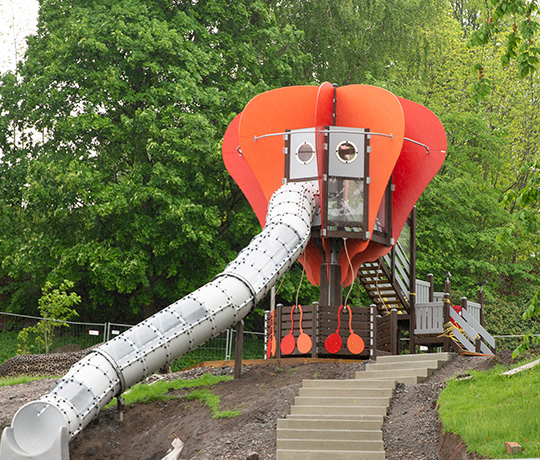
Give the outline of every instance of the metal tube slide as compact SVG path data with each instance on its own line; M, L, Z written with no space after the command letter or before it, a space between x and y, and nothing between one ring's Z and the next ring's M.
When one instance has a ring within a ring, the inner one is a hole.
M257 303L302 254L310 238L311 224L318 211L317 189L315 183L288 183L274 193L268 207L267 223L262 231L214 280L96 349L72 367L51 392L38 400L25 405L15 414L11 427L4 429L0 446L0 460L38 459L43 460L69 460L68 442L82 430L108 402L142 379L235 324L247 315Z

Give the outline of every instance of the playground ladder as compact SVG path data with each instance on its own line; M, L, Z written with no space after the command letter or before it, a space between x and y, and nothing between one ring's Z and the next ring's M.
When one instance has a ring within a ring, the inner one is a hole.
M375 262L369 262L362 265L359 270L358 274L358 278L371 300L373 304L377 305L379 311L390 311L393 309L400 311L408 312L409 306L408 300L403 293L408 291L408 282L406 287L402 278L392 275L391 270L386 261L382 258Z

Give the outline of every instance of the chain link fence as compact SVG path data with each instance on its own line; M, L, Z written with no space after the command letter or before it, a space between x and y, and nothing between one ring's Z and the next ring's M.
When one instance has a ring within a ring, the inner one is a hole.
M66 321L60 321L66 325L55 329L50 352L65 352L78 351L107 341L122 333L134 325L107 322L103 323L97 323ZM171 366L172 371L176 371L208 361L230 360L234 358L236 330L231 328L218 335L175 361ZM16 355L20 346L18 338L19 332L25 328L34 326L40 321L56 321L38 317L0 312L0 364L10 358ZM244 331L243 354L243 359L262 359L264 355L264 333ZM41 353L45 351L34 345L29 351L33 353Z

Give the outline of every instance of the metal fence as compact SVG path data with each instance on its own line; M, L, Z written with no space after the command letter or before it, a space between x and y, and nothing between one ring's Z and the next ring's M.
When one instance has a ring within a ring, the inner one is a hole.
M67 326L56 328L51 351L73 351L90 347L109 340L122 333L134 325L107 322L101 323L63 321ZM232 328L211 339L204 344L175 361L172 366L173 370L183 369L206 361L229 360L234 357L236 330ZM18 346L17 335L22 329L36 325L40 321L56 321L39 317L0 312L0 363L11 357L16 355ZM243 352L243 359L259 359L264 357L264 333L244 331ZM29 351L33 353L45 352L35 347Z

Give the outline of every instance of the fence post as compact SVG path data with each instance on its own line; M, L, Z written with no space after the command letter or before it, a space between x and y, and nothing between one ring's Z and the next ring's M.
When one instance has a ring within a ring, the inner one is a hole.
M416 328L416 301L411 298L412 301L410 310L409 327L409 354L415 354L416 348L415 337L414 332Z
M318 354L318 309L318 302L312 302L312 321L313 325L312 332L312 342L311 357L316 358Z
M478 302L480 305L480 323L483 327L484 325L484 293L482 287L480 286L478 293Z
M276 358L281 358L281 347L280 347L282 336L282 310L283 304L276 304L276 310L274 322L274 331L276 338Z
M234 379L239 379L241 375L242 369L242 359L243 343L244 321L242 320L236 324L236 339L235 354L234 375Z
M475 350L477 353L481 353L481 339L478 335L475 339Z
M432 274L428 274L427 276L427 280L429 283L429 303L434 302L434 275Z
M393 308L391 311L390 333L391 345L391 355L399 355L399 334L397 318L397 309Z
M467 299L466 297L462 297L461 300L461 306L462 310L467 310L468 306Z
M375 304L371 304L370 309L371 316L370 327L370 359L376 359L376 353L378 338L377 310L377 306Z

